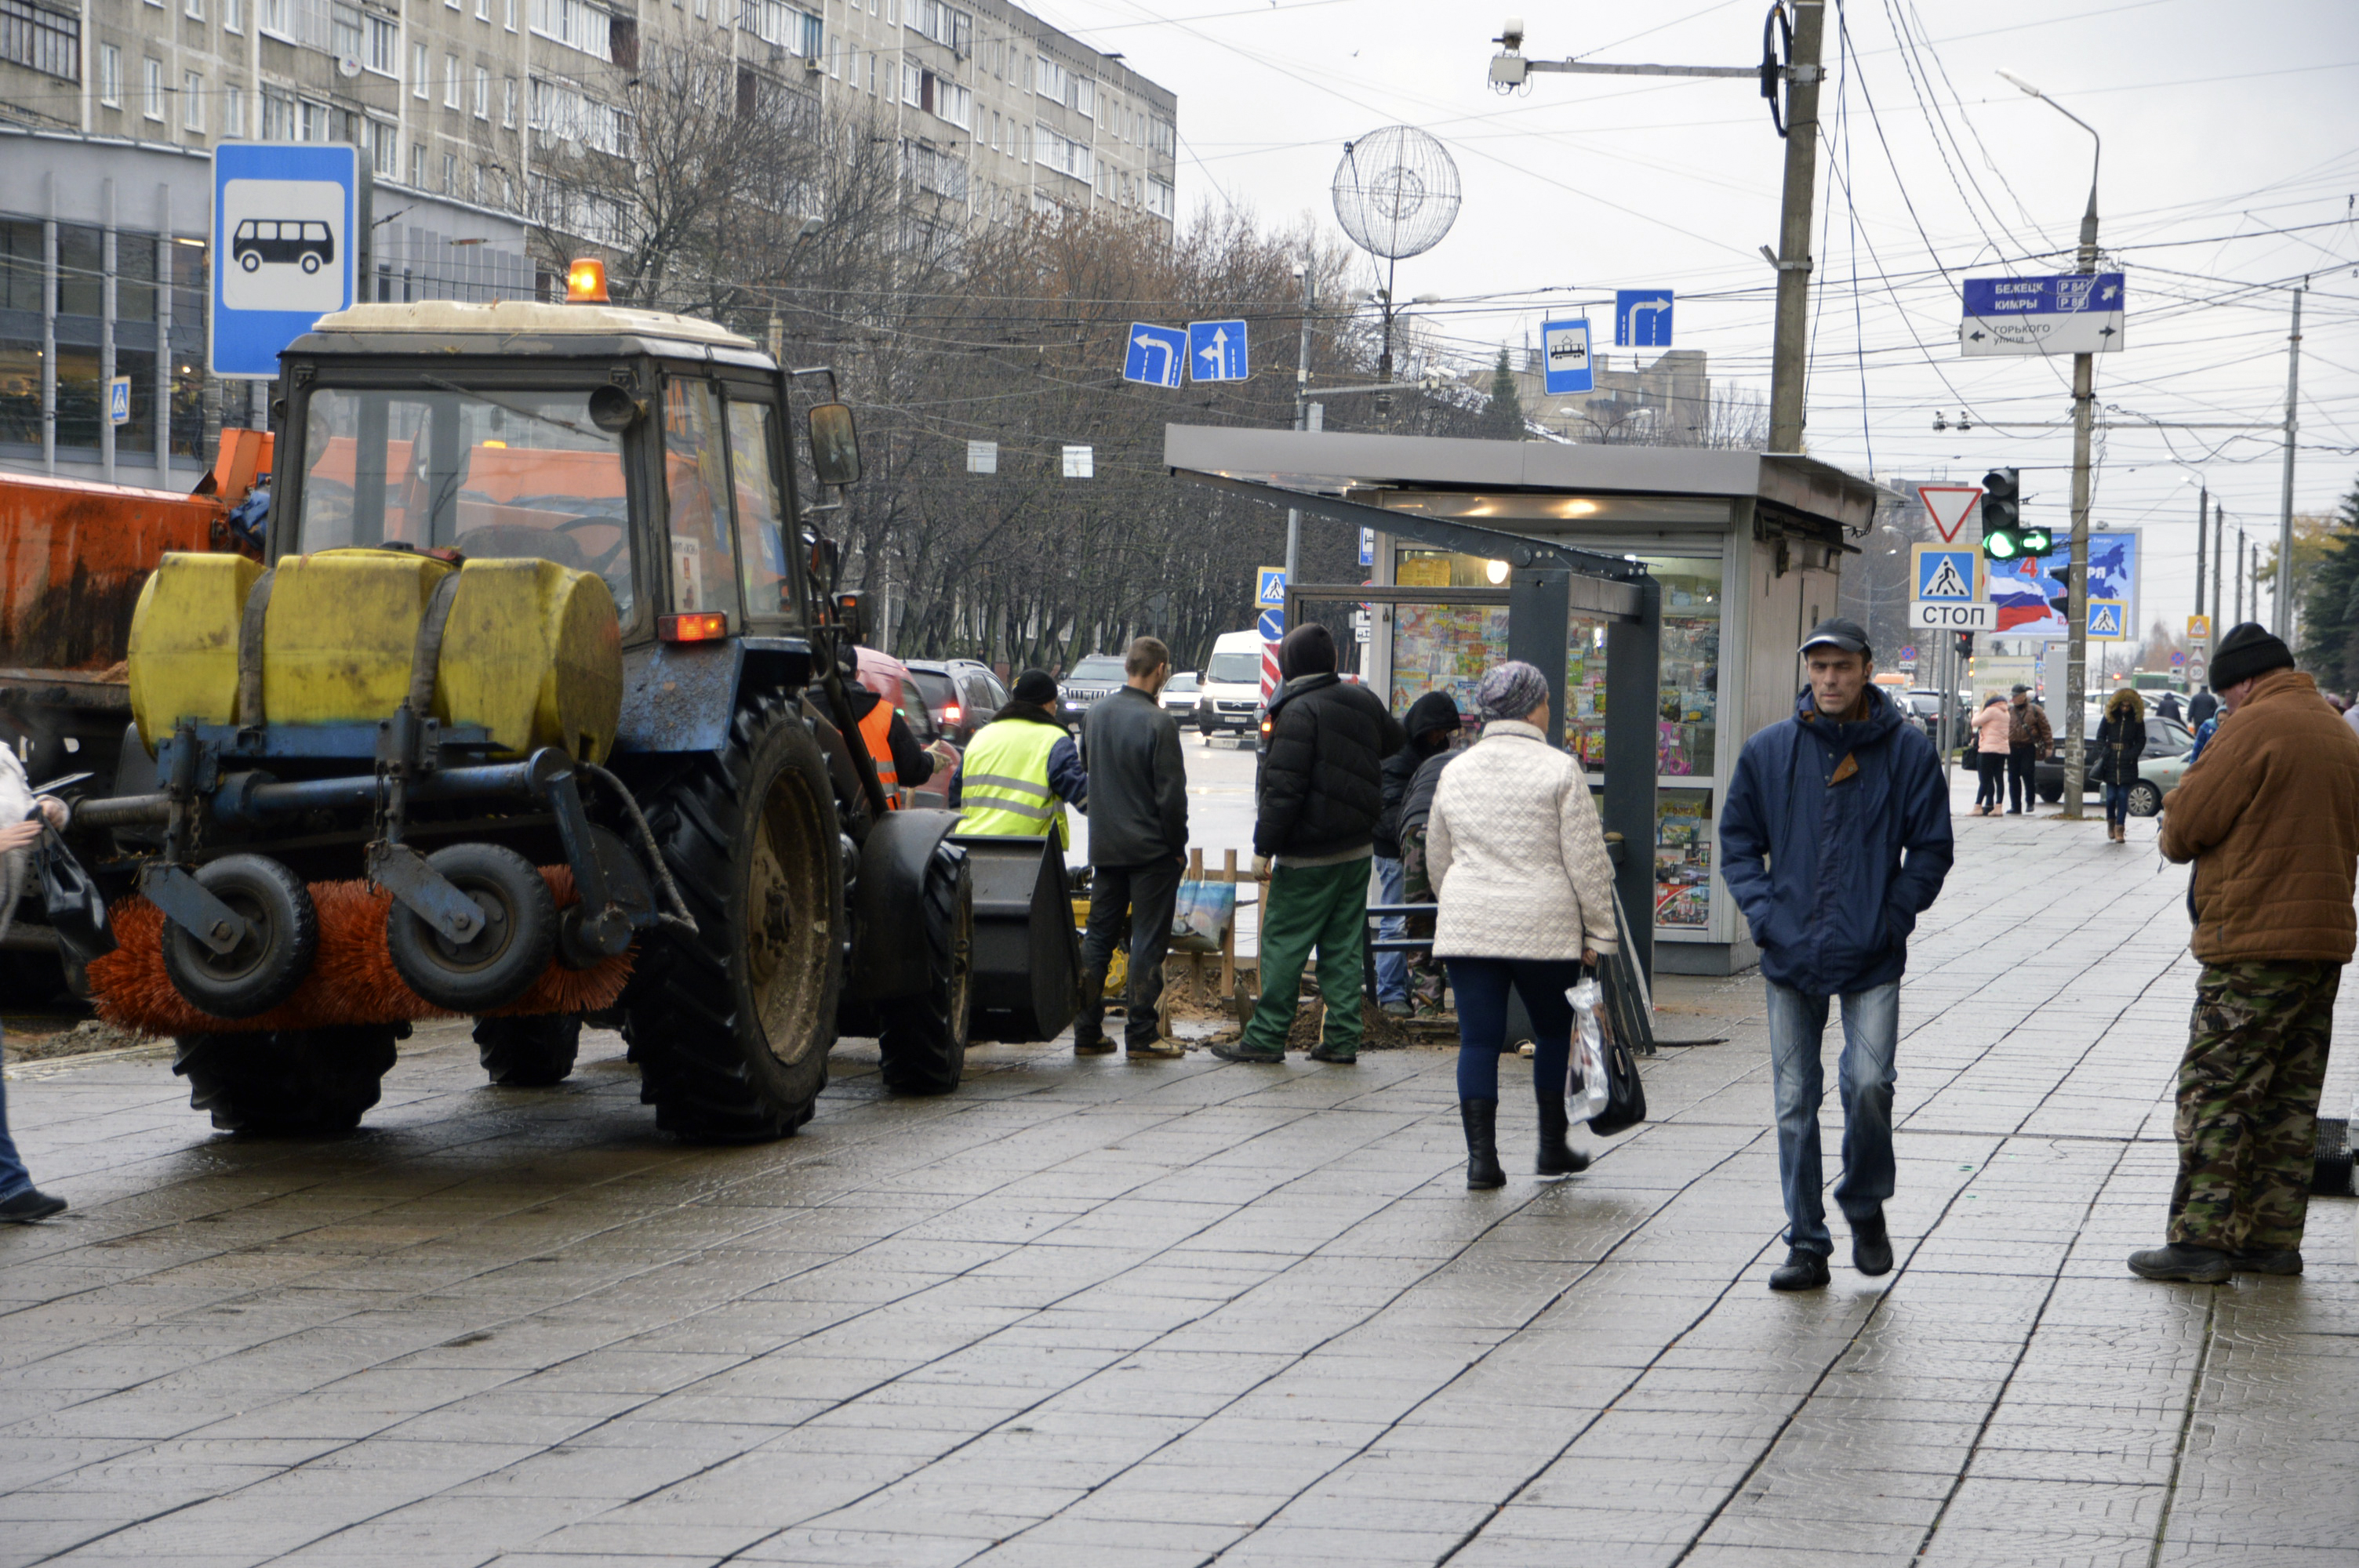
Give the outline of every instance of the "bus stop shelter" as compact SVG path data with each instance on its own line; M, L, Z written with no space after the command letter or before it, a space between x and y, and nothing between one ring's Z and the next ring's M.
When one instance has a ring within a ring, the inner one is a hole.
M1834 611L1841 558L1869 528L1879 492L1869 481L1807 457L1700 449L1571 445L1168 425L1164 460L1174 478L1247 495L1374 533L1365 583L1289 584L1288 625L1323 603L1364 608L1369 635L1361 676L1399 713L1425 691L1449 690L1467 714L1483 671L1505 657L1523 658L1548 673L1559 738L1587 767L1606 830L1624 838L1618 884L1643 972L1734 973L1757 957L1719 877L1715 825L1720 796L1745 737L1790 712L1800 683L1797 648L1810 626Z

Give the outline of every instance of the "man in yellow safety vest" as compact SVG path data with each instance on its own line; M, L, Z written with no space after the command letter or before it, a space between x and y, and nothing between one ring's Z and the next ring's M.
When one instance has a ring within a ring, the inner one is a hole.
M1011 700L974 737L950 787L950 805L963 811L957 831L966 834L1044 837L1054 831L1060 847L1071 848L1066 805L1086 810L1088 782L1077 744L1058 714L1058 687L1052 676L1038 669L1025 671L1016 681Z

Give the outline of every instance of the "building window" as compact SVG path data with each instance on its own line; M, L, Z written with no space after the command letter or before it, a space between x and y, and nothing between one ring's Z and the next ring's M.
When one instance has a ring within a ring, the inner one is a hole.
M330 134L330 113L327 105L310 100L300 100L298 104L298 123L297 139L308 142L324 142L333 139Z
M531 0L529 28L534 33L611 62L613 58L612 20L609 13L583 0ZM700 0L699 16L705 15Z
M231 33L240 33L243 27L243 0L221 0L221 13L224 30Z
M512 129L516 124L516 81L514 77L504 79L503 103L503 125Z
M490 114L490 75L487 68L478 65L474 70L474 92L473 114L477 120L488 121Z
M475 15L477 19L489 23L492 19L491 0L476 0Z
M429 99L429 57L428 48L424 43L417 43L412 46L411 70L414 97L421 101Z
M364 52L361 13L357 5L336 4L331 9L330 52L340 61L346 58L360 59Z
M152 59L143 60L144 114L147 119L159 122L165 118L163 68L161 61Z
M183 95L183 128L188 131L201 133L204 127L202 114L203 103L203 83L201 76L193 72L184 72L181 91Z
M410 185L421 190L426 187L427 150L422 143L412 143L411 147L410 168Z
M366 48L364 63L368 71L386 77L395 77L397 72L398 50L398 25L394 18L378 16L372 13L366 16Z
M1168 222L1174 218L1175 210L1174 189L1171 184L1149 175L1145 181L1147 211Z
M100 45L98 52L98 91L100 103L112 107L119 107L121 100L120 53L114 45Z
M444 103L446 107L456 110L461 107L462 81L461 62L456 53L446 53L444 62Z
M184 14L190 19L201 20L204 18L203 0L185 0Z
M375 174L387 179L397 178L399 143L398 127L390 122L369 120L364 122L364 133L371 156L372 169Z
M279 37L286 41L293 42L292 0L259 0L258 27L261 31Z
M445 194L456 195L458 184L458 160L455 153L443 154L442 168L442 189Z
M517 32L518 22L516 0L506 0L505 8L505 29L511 34Z
M224 89L223 124L223 135L232 138L242 138L245 135L245 94L242 86L231 85Z
M77 82L81 78L81 25L78 17L35 6L29 0L0 0L0 59L61 80Z
M267 141L290 141L296 139L296 107L293 96L264 88L261 93L260 139Z

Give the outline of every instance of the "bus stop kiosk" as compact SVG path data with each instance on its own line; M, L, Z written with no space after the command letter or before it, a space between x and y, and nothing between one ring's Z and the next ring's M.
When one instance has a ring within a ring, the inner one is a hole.
M1739 451L1166 426L1166 466L1175 478L1233 491L1375 534L1367 583L1289 585L1289 611L1341 600L1365 611L1369 633L1361 676L1399 714L1426 691L1447 690L1470 717L1482 673L1506 657L1524 658L1548 673L1560 741L1587 766L1605 829L1625 838L1617 887L1632 923L1640 972L1731 974L1758 959L1719 874L1717 807L1745 738L1790 714L1802 683L1797 649L1810 627L1834 611L1841 558L1870 527L1879 491L1867 481L1807 457Z

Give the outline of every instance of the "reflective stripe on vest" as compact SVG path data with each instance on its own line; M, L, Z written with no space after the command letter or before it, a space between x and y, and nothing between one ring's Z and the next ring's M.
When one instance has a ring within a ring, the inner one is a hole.
M957 830L962 833L1018 837L1057 835L1060 846L1070 847L1070 832L1064 806L1049 784L1049 758L1056 744L1067 737L1060 728L1026 719L1002 719L987 725L976 734L964 757L961 777L962 816Z
M858 722L858 731L873 760L890 809L900 809L902 803L898 784L897 770L891 752L889 729L897 709L880 697L866 716Z

